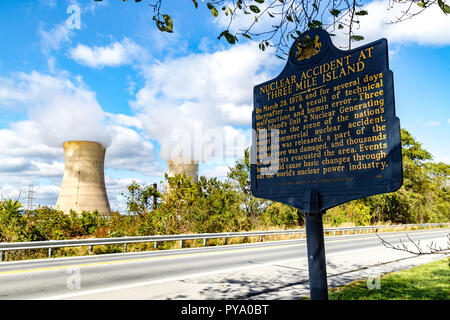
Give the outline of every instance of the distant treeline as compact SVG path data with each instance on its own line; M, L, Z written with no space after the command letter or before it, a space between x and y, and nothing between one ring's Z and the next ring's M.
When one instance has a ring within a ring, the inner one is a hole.
M112 237L142 235L216 232L295 228L304 224L303 216L294 208L280 203L254 198L250 190L250 167L249 150L245 150L244 155L229 171L227 181L220 181L215 178L200 177L198 182L193 182L185 176L165 177L171 191L160 193L151 185L140 185L134 182L127 187L127 215L122 215L116 212L109 217L102 217L96 212L84 212L80 215L75 213L67 214L46 207L29 211L24 209L19 201L8 199L0 201L0 241L31 241L75 238L80 237ZM406 130L402 130L401 135L402 140L404 180L401 188L393 193L379 195L353 201L328 210L324 218L325 225L336 226L343 224L365 225L384 223L409 223L446 222L450 220L449 181L450 166L444 163L434 163L430 154ZM159 199L157 203L153 202L154 196Z

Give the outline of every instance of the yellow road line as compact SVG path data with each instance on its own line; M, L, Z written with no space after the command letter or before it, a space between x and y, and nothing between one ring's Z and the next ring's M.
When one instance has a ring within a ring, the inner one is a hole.
M194 256L213 254L222 254L239 252L253 250L257 250L279 248L285 248L297 246L306 246L306 242L302 244L286 244L274 246L251 248L245 248L233 249L217 252L206 252L188 253L184 254L163 256L140 258L133 259L119 260L100 262L88 263L75 265L71 265L48 267L26 269L20 270L16 270L6 271L0 272L0 275L7 275L25 273L30 272L49 271L69 268L70 267L86 267L106 265L116 264L120 263L124 263L141 262L146 261L176 258L182 258ZM346 239L332 239L328 240L325 238L325 243L336 242L351 241L361 239L374 239L379 237L369 237ZM442 230L433 231L421 232L420 234L441 232ZM386 235L382 238L391 237L397 237L401 235Z
M182 258L192 256L204 255L211 254L221 254L239 252L251 250L259 250L264 249L281 247L285 248L288 247L292 247L307 244L292 244L288 245L281 245L268 247L250 248L233 249L224 251L216 252L200 252L187 254L183 254L163 256L142 258L121 260L110 261L90 263L74 265L59 266L27 269L19 270L15 270L0 272L0 275L12 274L21 273L41 271L45 271L63 269L71 267L86 267L104 265L114 264L119 263L140 262L145 261L165 259L176 258Z

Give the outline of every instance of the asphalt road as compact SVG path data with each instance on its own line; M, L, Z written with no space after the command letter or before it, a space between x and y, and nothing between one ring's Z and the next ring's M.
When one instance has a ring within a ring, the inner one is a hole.
M282 288L307 283L306 260L306 244L304 239L293 240L172 250L47 259L0 263L0 299L183 299L250 298L258 296L262 298L271 298L270 293ZM340 271L353 272L357 269L365 269L382 264L393 264L412 257L412 255L385 248L375 234L364 234L360 235L334 236L325 238L327 260L330 277L336 276ZM407 243L406 233L415 241L420 240L422 244L433 241L442 243L450 229L442 229L401 232L379 233L383 238L395 244L401 239ZM295 271L295 281L277 275L277 281L268 279L279 272L284 275L289 268ZM345 261L338 268L338 262L333 257L345 257ZM264 286L258 289L257 282L267 278ZM243 273L245 273L246 284L250 289L245 289L242 281ZM377 255L376 263L370 259ZM275 268L283 267L284 273ZM239 281L239 288L232 290L236 285ZM221 290L226 285L229 290Z

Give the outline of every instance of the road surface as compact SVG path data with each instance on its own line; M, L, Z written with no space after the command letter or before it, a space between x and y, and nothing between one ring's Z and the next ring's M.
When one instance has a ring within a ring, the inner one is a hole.
M0 263L0 299L197 299L201 300L214 299L293 299L308 295L308 275L306 255L306 244L304 239L292 240L159 251L45 259ZM368 278L368 285L375 288L381 284L377 280L381 274L409 267L443 257L438 255L417 256L404 252L385 248L376 234L363 234L361 235L331 236L325 238L328 281L329 287L341 285L357 279ZM396 243L401 239L407 242L406 233L415 241L420 240L423 248L432 241L445 245L450 228L402 232L378 233L382 238L392 243Z

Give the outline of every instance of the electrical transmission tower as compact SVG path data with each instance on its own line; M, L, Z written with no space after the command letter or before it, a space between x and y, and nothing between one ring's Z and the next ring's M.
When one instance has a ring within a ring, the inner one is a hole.
M33 188L33 184L29 184L28 195L28 201L27 208L28 210L32 210L33 208L33 192L34 194Z

